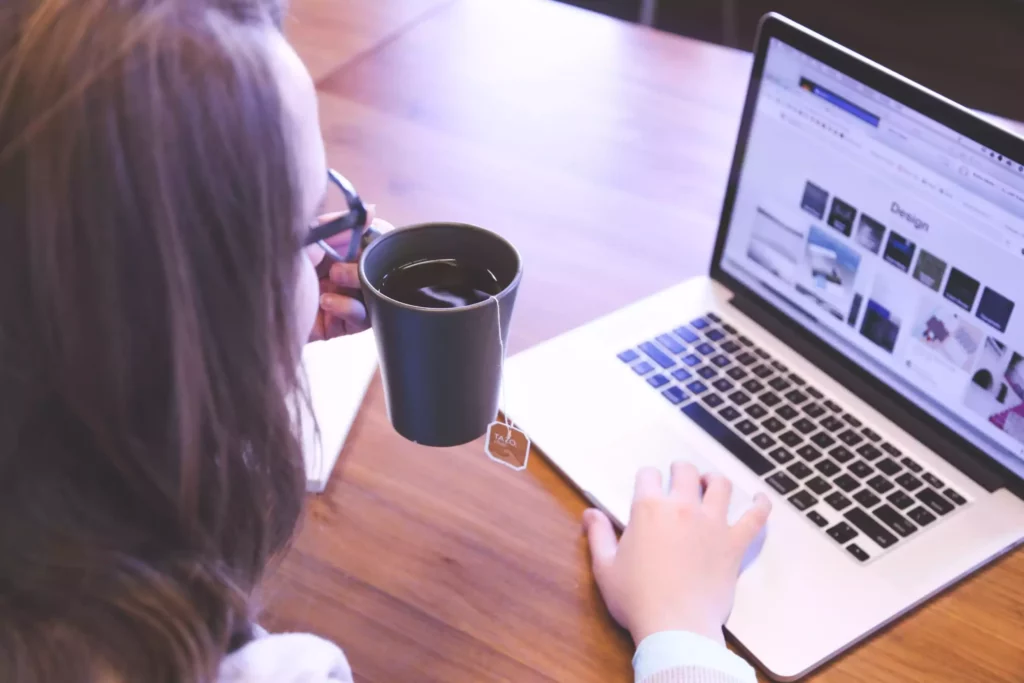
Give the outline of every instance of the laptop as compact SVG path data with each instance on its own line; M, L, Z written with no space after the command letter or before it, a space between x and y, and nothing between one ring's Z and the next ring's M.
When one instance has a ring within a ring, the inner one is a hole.
M1024 142L962 107L778 15L767 15L759 27L754 64L709 272L509 359L506 368L509 411L556 467L620 525L627 524L636 469L686 459L735 481L734 518L759 490L771 496L775 507L764 537L742 573L727 631L773 678L799 678L1020 543L1024 535L1024 333L1024 272Z

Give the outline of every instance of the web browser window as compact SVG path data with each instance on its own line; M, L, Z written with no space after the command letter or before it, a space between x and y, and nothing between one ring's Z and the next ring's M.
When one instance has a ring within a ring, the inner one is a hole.
M722 260L723 269L995 458L1024 476L1024 162L1009 160L774 38L769 46Z

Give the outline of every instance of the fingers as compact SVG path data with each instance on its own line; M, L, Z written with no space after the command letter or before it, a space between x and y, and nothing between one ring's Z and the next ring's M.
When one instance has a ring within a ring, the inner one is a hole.
M744 550L749 546L764 528L772 508L771 503L767 496L762 493L757 493L754 498L754 504L733 526L732 531L737 541Z
M701 498L701 482L699 472L692 463L680 460L672 462L671 469L670 496L695 504L699 503Z
M657 469L652 467L644 467L637 472L635 486L634 501L649 498L658 497L662 496L664 492L661 472Z
M592 508L585 511L583 518L583 522L588 538L594 573L599 585L602 581L603 577L614 561L618 543L614 529L608 517L602 511Z
M320 305L322 310L329 315L356 326L365 325L367 318L366 308L362 302L354 298L333 293L323 293L320 297Z
M330 282L339 287L347 289L360 289L360 284L358 270L358 264L354 263L334 263L331 267L329 273Z
M723 475L716 473L706 473L701 480L705 490L703 497L705 508L714 515L723 518L727 516L733 486L731 481Z

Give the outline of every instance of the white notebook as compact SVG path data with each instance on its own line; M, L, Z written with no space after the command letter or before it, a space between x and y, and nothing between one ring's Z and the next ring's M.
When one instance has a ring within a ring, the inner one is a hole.
M372 330L360 334L307 344L303 352L303 363L309 384L312 409L319 427L319 440L308 415L303 416L303 444L307 478L307 491L317 493L324 491L377 367L377 353Z

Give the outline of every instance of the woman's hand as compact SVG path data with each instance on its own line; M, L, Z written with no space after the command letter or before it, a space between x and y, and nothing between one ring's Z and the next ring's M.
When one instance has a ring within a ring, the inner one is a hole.
M327 257L319 246L311 245L308 252L316 267L320 280L320 291L319 308L310 341L324 340L364 331L370 327L365 306L361 298L361 287L358 274L358 256L354 262L338 263ZM347 253L352 235L350 230L325 240L336 252L343 255ZM373 207L368 207L369 213L368 224L382 233L392 229L389 223L373 217ZM320 217L321 223L336 218L338 213Z
M751 508L731 527L726 520L732 486L729 480L717 474L702 479L692 464L678 462L672 464L670 491L666 495L659 470L647 467L638 472L630 520L619 542L608 516L596 509L586 510L583 521L589 538L595 578L611 615L631 633L636 644L655 632L670 630L690 631L724 643L722 628L731 610L743 554L764 527L772 505L764 495L758 493Z

